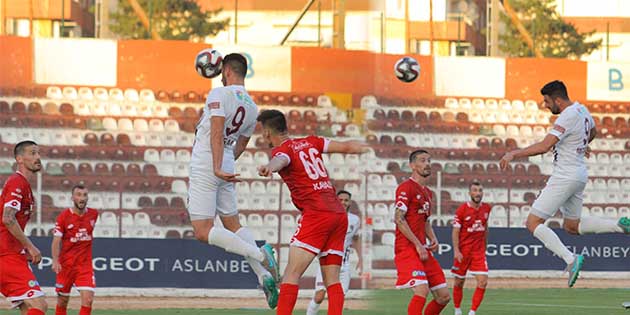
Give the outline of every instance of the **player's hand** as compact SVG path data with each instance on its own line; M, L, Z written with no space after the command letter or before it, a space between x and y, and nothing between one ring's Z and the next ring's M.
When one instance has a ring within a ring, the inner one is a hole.
M454 255L454 259L459 262L461 262L463 260L463 256L461 252L458 250L456 251L455 251Z
M237 177L241 175L239 174L234 174L225 172L221 170L215 170L214 172L215 176L216 176L228 182L238 182L242 181L238 178Z
M53 261L52 265L52 269L57 275L60 272L62 268L60 263L57 261Z
M38 248L33 245L30 245L30 246L26 248L27 254L28 257L31 262L35 264L39 264L41 262L42 258L41 252L40 252Z
M266 165L264 166L260 166L257 168L258 172L258 175L262 177L268 177L272 176L272 173L270 168Z
M439 245L439 241L436 239L432 240L429 241L431 241L427 248L429 250L433 252L434 252L438 249Z
M416 246L416 250L422 262L427 260L429 256L428 257L428 252L422 244Z
M589 158L592 151L589 145L588 147L587 145L585 153L585 158L589 159L587 158Z
M512 152L508 152L501 158L500 162L500 166L501 170L505 170L510 162L514 159L514 156Z

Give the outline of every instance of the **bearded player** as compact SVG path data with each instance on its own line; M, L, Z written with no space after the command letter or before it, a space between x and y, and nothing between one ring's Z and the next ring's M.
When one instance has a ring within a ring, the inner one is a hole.
M79 315L90 315L95 292L95 278L92 263L92 244L94 227L98 218L98 210L87 207L88 197L88 189L82 185L77 185L72 188L72 197L73 207L65 210L57 217L51 249L52 257L52 270L57 274L55 287L58 295L55 315L66 315L71 291L73 285L80 292L81 304Z
M434 298L424 311L425 315L439 314L448 303L450 299L449 292L443 271L437 260L431 253L439 248L439 242L428 219L431 214L433 199L433 194L427 186L428 178L431 174L431 155L425 150L420 149L411 153L409 157L409 165L412 170L410 178L399 185L396 191L396 204L395 216L396 228L394 261L397 269L397 289L409 289L413 290L413 296L408 306L408 315L422 315L428 292L432 292ZM430 243L425 242L428 237Z
M483 186L477 180L470 184L469 189L470 201L463 204L457 209L453 223L452 235L454 254L454 261L451 271L454 277L453 298L455 310L455 315L463 314L460 307L463 296L463 289L467 272L469 271L475 277L477 285L472 300L472 305L468 315L475 315L477 310L483 299L488 280L488 267L486 259L486 250L488 231L488 220L491 209L490 205L486 203L482 203L483 195Z
M26 140L18 143L14 148L14 154L17 164L17 172L10 176L5 183L0 198L0 203L3 207L1 211L2 215L2 225L0 225L0 293L5 296L14 308L19 307L22 315L45 315L47 305L44 295L29 265L29 261L35 264L39 264L42 258L40 251L24 233L24 229L31 215L35 209L35 204L29 179L42 168L39 147L35 142Z

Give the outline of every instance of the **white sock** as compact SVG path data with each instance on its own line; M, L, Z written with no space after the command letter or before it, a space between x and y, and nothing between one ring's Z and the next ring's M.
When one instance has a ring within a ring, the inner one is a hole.
M462 315L462 311L461 308L454 308L454 314L457 315Z
M234 233L226 229L214 226L210 231L208 235L208 243L222 248L228 252L234 253L248 258L252 258L260 262L264 261L264 256L259 248L246 242Z
M617 221L612 219L602 218L590 216L580 218L580 222L578 228L579 234L589 234L612 233L625 233L619 225L618 227Z
M534 229L533 235L541 241L545 246L548 249L558 256L562 258L567 264L567 265L573 263L574 259L575 259L574 254L570 252L555 233L548 227L543 224L539 224L535 230Z
M317 315L320 307L320 304L318 304L312 299L311 298L309 305L308 304L306 315Z
M271 276L271 274L262 266L260 262L252 258L246 257L246 259L254 272L258 277L259 283L262 284L262 278L266 275ZM245 227L241 227L235 234L247 243L252 245L257 246L253 235L250 230Z
M476 315L476 312L472 310L470 310L468 314L469 315Z

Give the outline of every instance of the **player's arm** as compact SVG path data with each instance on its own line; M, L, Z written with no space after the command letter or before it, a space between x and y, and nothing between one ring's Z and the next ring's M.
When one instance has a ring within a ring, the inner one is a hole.
M25 234L18 224L16 217L17 210L11 207L4 207L2 222L7 229L20 243L27 251L31 255L32 263L38 264L41 260L41 253Z
M59 257L61 252L62 237L60 236L54 235L51 247L52 263L52 268L53 272L58 273L61 271L61 265L59 261Z
M363 142L354 140L346 141L338 141L330 140L327 147L325 151L327 153L334 153L357 154L369 152L369 148L367 144Z
M419 256L422 261L428 259L428 253L420 241L411 230L405 218L406 210L401 208L397 207L395 213L395 222L399 230L415 247L417 252L418 252Z
M461 228L462 227L456 227L454 226L452 230L452 244L454 252L454 259L461 261L463 257L459 247L459 239Z
M271 176L274 172L278 172L290 164L290 158L285 154L278 154L270 160L268 164L264 165L258 167L258 171L259 175L264 177Z
M250 140L250 137L242 136L241 134L238 139L235 146L234 150L234 154L235 160L237 160L245 150Z
M357 269L360 270L362 269L362 261L363 261L361 253L362 253L361 246L360 236L358 232L354 235L352 242L352 246L355 250L357 252L358 258Z
M500 161L500 165L501 169L505 169L510 161L514 159L525 157L533 156L543 154L547 152L559 141L558 137L552 134L548 134L542 141L538 142L527 147L522 149L517 149L509 152L504 155Z
M437 250L439 246L439 242L431 224L428 220L426 223L425 221L425 228L426 234L428 238L430 241L430 243L428 247L429 250L433 251Z

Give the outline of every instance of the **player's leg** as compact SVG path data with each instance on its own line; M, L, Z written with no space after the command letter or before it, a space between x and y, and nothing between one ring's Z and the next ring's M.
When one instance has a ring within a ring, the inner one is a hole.
M450 300L450 292L449 292L445 276L437 259L431 255L424 263L428 284L433 296L433 300L428 304L424 312L425 315L434 315L439 314L446 306Z
M575 255L568 250L556 233L544 224L546 220L554 215L557 211L575 192L568 190L567 181L554 180L553 178L548 181L547 185L541 192L532 205L532 209L526 221L526 226L531 233L543 243L545 247L564 260L569 265L573 263L575 259Z
M583 202L583 192L585 185L579 182L573 182L572 185L575 186L576 193L572 196L569 199L561 209L564 218L563 227L568 233L581 235L586 234L615 233L630 233L630 220L627 218L618 219L620 220L590 216L582 217L581 213Z
M40 296L35 298L29 298L22 301L24 302L20 305L20 309L22 314L29 315L44 315L46 312L48 306L44 296Z
M462 315L461 306L461 302L463 298L463 289L465 282L466 275L471 261L470 257L465 257L460 261L454 259L453 266L451 271L454 278L453 287L454 315Z
M423 308L426 302L426 298L430 290L427 283L425 282L412 287L411 288L413 295L408 306L408 315L422 315Z
M246 257L250 257L260 262L265 261L265 254L257 247L249 244L232 232L224 228L214 227L214 219L217 211L218 193L221 180L194 169L191 169L190 184L188 196L188 210L195 237L199 241L220 247L229 252L237 254ZM234 206L233 211L237 211Z
M470 309L469 315L475 315L476 311L479 307L483 299L487 285L488 279L488 274L474 274L476 281L476 288L473 295L472 300L471 311Z
M55 315L67 315L67 309L70 298L71 289L74 282L76 273L73 269L68 266L62 266L61 270L56 276L55 286L55 290L57 294L57 304L55 310Z
M309 315L315 315L317 314L321 304L325 297L325 287L323 279L322 270L321 272L321 266L318 268L315 280L315 290L314 295L312 299L309 303L306 314Z
M13 308L19 307L22 314L31 315L44 315L47 309L47 304L42 291L24 255L5 255L0 257L0 270L2 270L2 277L0 277L0 294L6 297L11 304Z
M297 246L290 246L288 263L283 274L278 303L277 314L280 315L291 315L297 300L299 285L298 286L299 280L310 264L316 255L316 253Z
M341 315L343 311L343 307L345 299L344 289L340 281L341 266L343 262L343 258L345 253L344 248L345 236L347 231L348 217L346 213L341 213L336 215L328 215L326 218L327 222L327 226L331 228L330 233L322 250L320 261L324 282L328 297L328 315Z
M396 289L412 289L414 294L409 303L407 313L409 315L421 315L426 301L426 297L429 292L428 282L425 271L425 268L420 260L419 256L415 250L415 248L406 248L395 253L394 261L396 266L397 274Z
M80 293L81 302L81 306L80 310L79 315L91 315L93 301L94 299L96 285L95 278L93 270L91 265L87 267L79 268L75 282L75 286Z
M63 294L58 293L57 299L57 303L55 311L55 315L67 315L67 309L70 298L69 294L65 295L67 294L61 295Z

